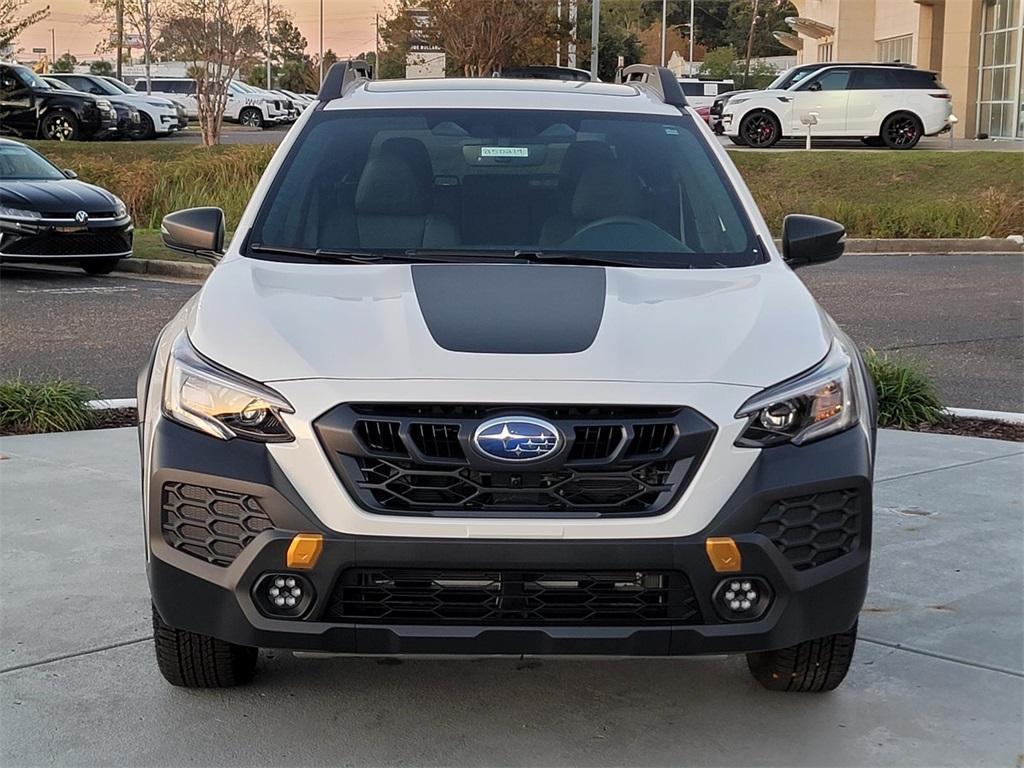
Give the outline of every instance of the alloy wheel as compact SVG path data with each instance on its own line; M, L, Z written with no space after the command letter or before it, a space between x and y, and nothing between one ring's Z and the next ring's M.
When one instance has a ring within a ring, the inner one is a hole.
M246 110L241 117L241 123L248 127L259 127L260 121L259 114L252 110Z
M901 116L891 119L886 128L886 137L890 146L898 147L905 146L912 144L918 139L918 126L916 120L908 116Z
M71 139L74 134L74 127L66 116L60 115L51 121L47 127L47 138L53 140L63 141Z
M748 145L755 147L763 147L770 146L776 139L776 124L772 118L763 114L750 116L745 120L742 133L742 137Z

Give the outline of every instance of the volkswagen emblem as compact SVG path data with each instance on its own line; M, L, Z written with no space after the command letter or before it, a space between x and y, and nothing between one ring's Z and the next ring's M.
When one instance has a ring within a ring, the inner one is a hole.
M84 224L88 221L89 217L88 212L81 210L75 214L75 221L80 224Z
M562 446L562 435L552 424L539 419L522 416L493 418L480 424L473 434L473 444L482 455L494 460L512 462L524 462L540 460L554 455Z

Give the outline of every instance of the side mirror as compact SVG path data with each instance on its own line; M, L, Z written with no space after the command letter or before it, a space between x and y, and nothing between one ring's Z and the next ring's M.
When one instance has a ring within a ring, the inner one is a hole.
M74 170L70 169L63 169L62 173L66 178L71 179L78 179L78 174Z
M843 253L845 248L846 232L843 225L828 219L808 215L792 214L785 217L782 230L782 252L784 261L794 269L808 265L823 263L838 259Z
M165 246L174 250L202 257L214 263L223 255L225 234L224 213L219 207L201 207L177 211L164 216L161 223L161 238Z

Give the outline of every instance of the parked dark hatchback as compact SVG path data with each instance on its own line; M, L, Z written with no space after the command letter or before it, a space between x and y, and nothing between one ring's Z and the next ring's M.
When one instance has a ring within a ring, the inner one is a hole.
M12 64L0 64L0 130L25 138L39 138L57 140L72 140L102 138L116 130L117 116L109 101L86 94L54 89L39 76L26 67Z
M0 261L44 261L52 263L75 263L91 274L107 274L115 268L119 260L132 255L133 225L123 202L107 190L77 180L73 171L59 169L31 148L17 141L0 138Z

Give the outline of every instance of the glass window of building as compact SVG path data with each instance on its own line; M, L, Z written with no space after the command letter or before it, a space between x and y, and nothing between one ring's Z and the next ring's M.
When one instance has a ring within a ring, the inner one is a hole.
M820 63L831 62L833 59L833 42L826 42L818 45L818 57L817 62Z
M876 41L876 60L880 62L912 62L913 50L913 35L906 35Z
M1020 0L992 0L982 4L983 13L981 38L978 99L978 132L1001 138L1024 137L1024 85L1022 81L1022 40L1024 36L1024 2Z

